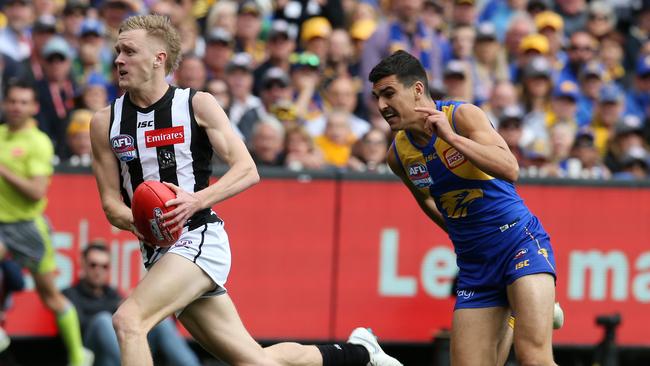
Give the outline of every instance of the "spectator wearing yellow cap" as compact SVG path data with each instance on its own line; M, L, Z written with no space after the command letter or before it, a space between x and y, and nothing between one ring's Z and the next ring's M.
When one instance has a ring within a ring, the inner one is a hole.
M69 151L69 155L67 161L70 165L77 166L89 166L91 162L90 126L90 122L93 114L90 110L84 109L78 109L71 114L70 121L67 128L66 135L67 146Z
M566 63L567 55L562 49L562 46L564 42L564 21L560 15L551 11L544 11L537 14L534 19L537 31L548 39L549 47L549 60L554 68L558 70L562 69Z
M496 29L496 34L499 35L499 40L502 40L506 30L513 16L518 13L525 12L526 10L527 1L516 1L494 0L489 0L483 7L478 19L479 23L488 22L493 23Z
M523 37L520 43L516 60L512 63L510 68L511 80L518 82L521 81L522 75L522 71L530 62L535 57L542 56L547 58L549 53L549 44L547 38L540 34L534 33Z
M329 21L324 17L314 17L307 20L302 24L301 31L301 43L304 50L316 55L321 60L326 60L329 46L329 39L332 33L332 27Z

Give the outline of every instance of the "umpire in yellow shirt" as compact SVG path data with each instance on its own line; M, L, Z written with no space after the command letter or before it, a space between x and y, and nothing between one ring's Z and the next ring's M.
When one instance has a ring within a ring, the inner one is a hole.
M46 194L52 172L53 146L48 136L39 130L34 117L39 109L36 93L32 85L21 80L10 80L5 91L5 98L2 103L4 120L4 124L0 125L0 256L4 257L8 254L30 271L33 277L37 293L47 308L55 314L59 330L68 352L69 364L74 366L83 365L93 365L93 353L83 348L80 334L78 317L75 309L56 287L54 282L55 260L48 227L43 215L46 204Z

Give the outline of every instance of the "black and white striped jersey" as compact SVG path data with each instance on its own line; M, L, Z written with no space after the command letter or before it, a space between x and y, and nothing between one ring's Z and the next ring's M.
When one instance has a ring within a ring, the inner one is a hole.
M188 192L196 192L208 186L211 173L211 162L213 151L205 130L197 124L192 107L192 101L195 91L190 89L181 89L171 86L162 98L147 108L140 108L131 102L127 93L114 101L111 106L110 129L109 136L111 148L119 162L121 191L124 201L129 207L133 193L138 185L147 179L173 183Z

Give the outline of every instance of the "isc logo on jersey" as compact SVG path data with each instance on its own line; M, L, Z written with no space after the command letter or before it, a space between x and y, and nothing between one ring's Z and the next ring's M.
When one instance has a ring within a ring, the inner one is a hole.
M129 135L121 134L110 139L110 143L113 151L117 157L120 161L127 162L133 160L137 158L137 152L135 146L133 137Z
M409 178L414 185L419 188L424 188L428 187L434 183L425 165L421 163L415 163L408 166L408 172Z

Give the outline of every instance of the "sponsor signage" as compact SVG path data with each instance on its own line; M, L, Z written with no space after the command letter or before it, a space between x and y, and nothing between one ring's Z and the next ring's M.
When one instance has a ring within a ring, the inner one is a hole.
M232 249L232 267L227 287L245 324L257 339L317 340L346 339L351 329L360 326L372 327L386 342L430 342L437 332L450 328L454 300L450 295L453 278L457 270L453 248L446 235L422 213L408 191L400 182L264 179L259 185L214 207L225 222ZM650 300L650 234L646 221L650 214L650 189L635 188L527 186L518 186L519 192L550 234L558 267L557 296L566 313L565 328L554 332L554 343L594 345L602 336L602 329L595 324L596 315L620 313L623 319L616 338L620 344L650 346L650 336L645 321ZM80 249L91 239L102 238L109 243L112 260L111 282L127 295L144 273L137 240L131 234L111 228L103 215L93 177L89 175L55 175L49 193L48 216L53 225L58 271L56 285L62 288L69 286L78 277ZM12 336L44 336L56 334L55 321L33 293L33 282L26 273L29 290L15 295L4 327ZM518 251L516 265L526 267L524 251ZM273 209L273 214L258 209L261 201ZM456 295L466 297L475 295L469 290Z

